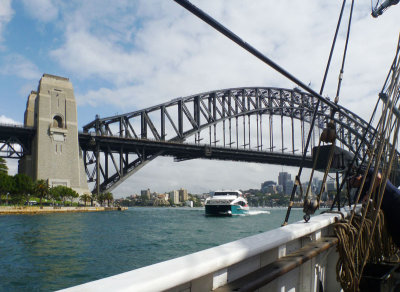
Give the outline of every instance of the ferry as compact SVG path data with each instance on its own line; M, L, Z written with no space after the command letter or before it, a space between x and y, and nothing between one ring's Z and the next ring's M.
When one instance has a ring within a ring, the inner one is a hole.
M243 196L241 192L237 190L233 191L216 191L212 197L206 199L205 204L205 216L222 216L243 215L249 213L249 208L246 200Z

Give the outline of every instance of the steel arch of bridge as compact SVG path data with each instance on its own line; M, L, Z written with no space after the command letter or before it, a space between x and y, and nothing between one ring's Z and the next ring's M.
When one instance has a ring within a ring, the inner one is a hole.
M186 144L190 137L194 137L193 145L208 145L209 149L226 148L237 151L242 150L253 152L262 152L272 156L282 154L281 164L294 165L300 163L300 152L304 153L305 142L308 132L305 125L310 123L318 100L311 95L296 89L290 89L259 87L250 88L235 88L213 91L175 99L168 102L141 110L105 118L99 118L84 126L84 133L91 133L91 143L80 143L85 153L85 166L90 181L102 181L99 186L101 191L112 189L144 165L159 155L169 155L160 150L147 151L128 150L121 145L138 143L142 141L160 143L168 142ZM339 106L333 117L337 127L338 139L342 147L354 153L364 136L364 132L368 129L359 155L363 156L373 136L374 129L368 127L368 123L352 112ZM331 102L321 102L317 111L317 122L313 131L317 134L331 116ZM107 146L99 147L100 139L109 138ZM115 173L109 175L109 157L114 167ZM180 159L188 159L197 157L189 156L171 154ZM295 162L285 163L291 156L299 158ZM274 119L277 115L280 119L278 127L274 126ZM91 170L89 166L98 162L98 167ZM277 143L276 134L277 130L281 134ZM114 140L118 149L110 146ZM100 150L103 154L103 164L99 155ZM133 153L137 156L132 160L129 156ZM119 161L113 156L119 154ZM295 136L299 136L301 141L299 142ZM203 157L207 157L207 147L205 153ZM300 124L296 128L295 121ZM306 153L311 153L309 148Z

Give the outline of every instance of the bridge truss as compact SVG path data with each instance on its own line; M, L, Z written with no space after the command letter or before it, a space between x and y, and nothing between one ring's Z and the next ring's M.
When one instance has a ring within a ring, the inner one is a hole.
M6 125L2 124L4 125L0 125L1 128L0 133L0 157L7 158L16 159L20 159L23 155L31 153L31 149L32 141L34 137L36 132L34 128L25 127L17 125Z
M317 98L296 88L292 90L279 88L253 87L251 88L236 88L213 91L182 98L177 98L165 103L125 114L104 118L97 117L94 121L84 126L84 133L80 134L80 143L85 155L85 167L90 182L98 182L97 187L100 192L113 189L129 176L160 155L174 156L177 161L196 158L239 160L299 166L304 152L311 153L310 149L305 149L305 143L313 113L317 104ZM368 127L368 123L345 108L337 106L333 119L336 123L339 143L342 148L355 153L359 144L363 145L359 153L360 157L364 155L373 138L374 130ZM313 130L313 138L309 148L313 148L322 128L330 118L333 104L327 99L326 102L321 102L317 111L317 121ZM366 143L360 143L366 130ZM311 159L309 155L305 165L311 166Z

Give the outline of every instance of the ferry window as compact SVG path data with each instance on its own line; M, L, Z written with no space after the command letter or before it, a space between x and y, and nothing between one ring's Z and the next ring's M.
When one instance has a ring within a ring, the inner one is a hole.
M61 117L57 115L55 117L54 115L53 122L53 127L58 128L63 128L63 122Z
M238 197L239 194L236 192L222 191L224 192L216 192L215 191L214 196L234 196Z

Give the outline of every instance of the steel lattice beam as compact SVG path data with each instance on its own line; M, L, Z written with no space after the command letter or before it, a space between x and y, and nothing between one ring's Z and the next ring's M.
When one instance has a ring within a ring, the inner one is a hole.
M0 157L9 158L20 159L23 155L31 153L31 146L33 138L36 132L34 128L20 126L18 125L0 125Z
M253 87L249 88L234 88L203 93L183 98L177 98L165 103L130 113L104 118L98 118L83 127L85 133L93 133L82 139L81 147L91 152L90 147L85 146L89 136L93 143L103 145L109 143L111 150L101 146L101 152L106 153L107 158L120 155L120 163L113 163L114 173L108 176L108 168L102 178L101 190L113 188L128 176L159 155L173 156L178 160L198 158L207 158L205 150L201 155L198 149L204 149L205 144L214 155L217 148L225 150L210 158L215 159L243 160L291 165L299 165L298 157L305 151L310 154L310 149L304 149L304 141L308 131L307 127L317 104L317 98L297 89L292 90L279 88ZM338 129L338 139L343 146L353 153L362 141L362 137L368 126L367 122L343 107L335 106L336 111L333 117ZM331 115L332 103L327 100L320 103L317 113L317 124L314 130L318 139L318 128L322 128ZM369 128L360 156L364 155L373 137L374 129ZM105 141L106 137L126 139L126 144L114 139ZM280 117L279 129L274 124L274 117ZM290 122L290 132L284 124L287 118ZM194 137L193 145L186 144L190 137ZM173 142L172 150L163 142ZM114 145L125 144L119 149L113 149ZM294 121L299 121L301 127L294 127ZM128 162L130 154L136 154L135 158ZM252 154L247 156L239 151L245 151ZM132 150L128 144L137 145ZM282 155L278 160L274 160L277 155ZM180 147L183 142L187 149ZM280 136L274 138L280 131Z

